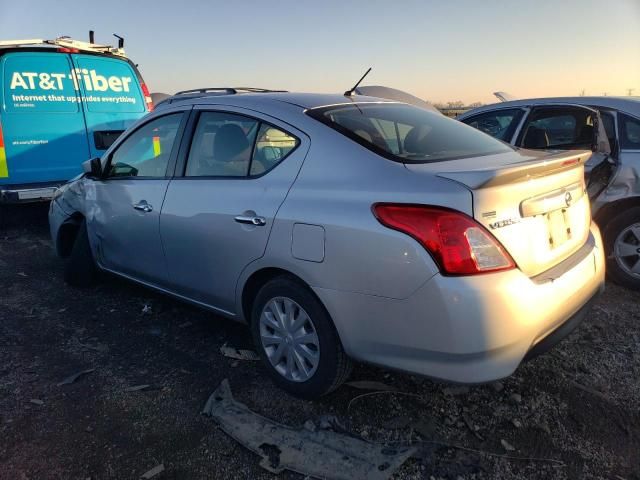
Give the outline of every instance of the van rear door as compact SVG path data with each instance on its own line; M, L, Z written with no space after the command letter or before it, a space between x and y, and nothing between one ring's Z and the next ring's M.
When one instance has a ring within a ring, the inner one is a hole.
M85 54L71 54L75 75L83 97L83 106L85 115L90 153L90 157L101 156L104 152L123 131L134 122L146 114L148 110L145 101L141 78L133 65L124 59Z
M81 172L81 163L90 156L83 114L78 101L79 93L71 80L72 64L68 54L55 52L11 52L0 56L0 67L2 108L0 112L0 124L4 140L6 169L0 167L0 185L23 185L64 182Z

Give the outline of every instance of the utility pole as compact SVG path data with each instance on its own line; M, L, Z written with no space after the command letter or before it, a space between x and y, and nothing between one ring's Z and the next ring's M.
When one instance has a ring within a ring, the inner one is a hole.
M635 89L633 88L628 88L627 91L627 95L629 96L633 96L633 93Z

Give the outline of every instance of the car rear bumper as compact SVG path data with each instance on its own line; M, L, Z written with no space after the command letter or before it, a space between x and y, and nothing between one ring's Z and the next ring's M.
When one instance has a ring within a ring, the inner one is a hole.
M56 182L50 182L34 184L20 185L0 185L0 203L8 204L27 203L32 202L47 201L51 199L56 189L61 185L65 183L64 181L58 181Z
M526 357L530 358L556 343L573 329L586 314L593 299L603 290L605 273L603 247L598 227L592 223L589 248L576 253L548 274L531 279L518 270L468 277L447 277L437 274L407 299L399 300L319 288L314 289L331 314L347 353L359 360L413 373L460 383L479 383L491 381L510 375Z

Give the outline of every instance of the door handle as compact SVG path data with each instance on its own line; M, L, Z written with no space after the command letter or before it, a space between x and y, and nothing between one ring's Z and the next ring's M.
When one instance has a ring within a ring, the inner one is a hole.
M249 224L256 226L263 226L266 224L266 220L264 217L258 216L243 215L239 215L234 218L236 222L240 223Z
M153 207L144 200L143 200L136 204L132 204L134 209L142 211L146 213L153 211Z

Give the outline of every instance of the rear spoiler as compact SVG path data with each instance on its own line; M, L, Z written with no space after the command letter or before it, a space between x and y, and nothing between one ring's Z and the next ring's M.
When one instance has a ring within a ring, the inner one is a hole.
M500 185L520 182L549 175L550 174L573 169L583 165L591 156L592 152L588 151L560 152L499 168L492 168L452 172L439 172L437 176L459 182L473 189L487 188Z

